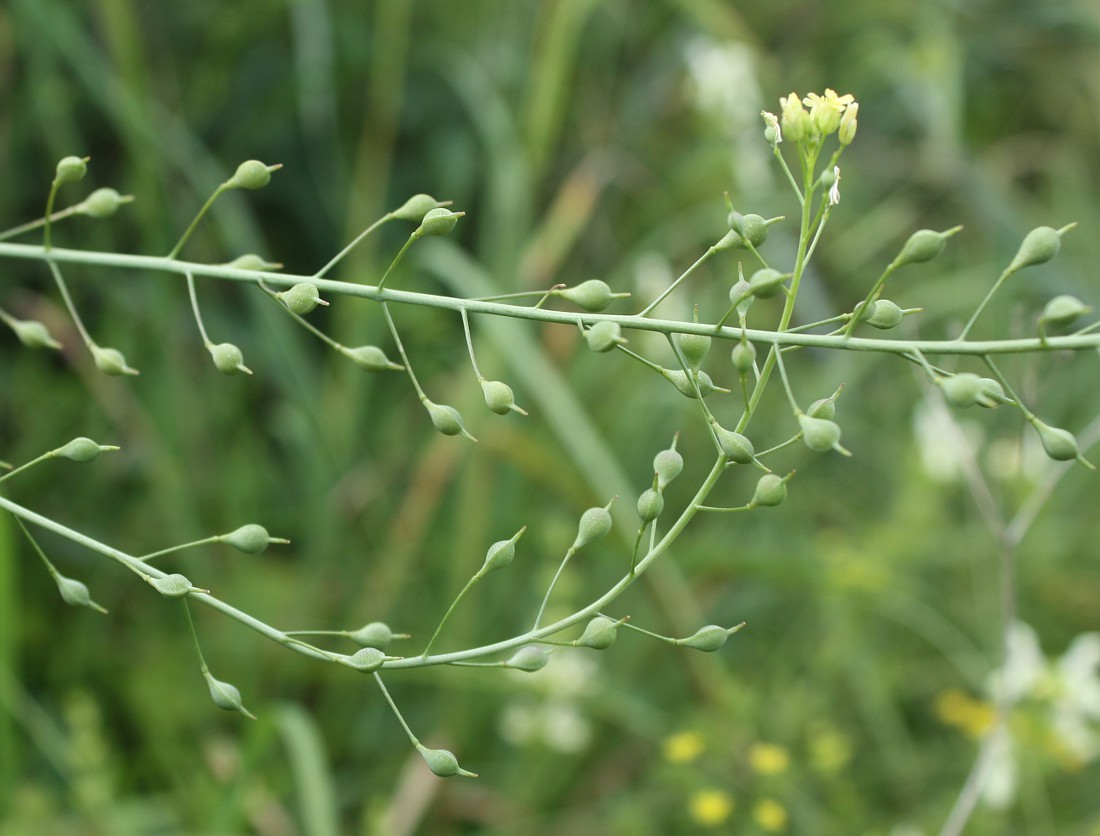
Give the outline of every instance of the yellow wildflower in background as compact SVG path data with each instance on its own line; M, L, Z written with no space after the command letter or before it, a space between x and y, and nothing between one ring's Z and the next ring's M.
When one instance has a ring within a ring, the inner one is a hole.
M698 824L708 827L714 827L720 825L726 821L734 809L734 800L726 791L714 788L707 788L694 792L689 801L689 810L691 818Z
M762 799L754 807L753 815L756 822L763 830L774 833L783 831L787 825L789 817L786 808L773 799Z
M695 760L705 750L705 740L699 732L687 730L675 733L665 738L662 746L665 759L674 764L684 764Z
M761 742L753 745L749 752L749 762L753 769L760 774L768 775L779 774L788 768L790 759L788 750L781 745Z

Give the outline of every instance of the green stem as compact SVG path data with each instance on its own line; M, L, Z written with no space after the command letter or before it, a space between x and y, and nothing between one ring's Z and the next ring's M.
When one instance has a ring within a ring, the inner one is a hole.
M223 182L210 196L193 219L179 240L166 257L169 261L174 259L195 230L199 222L208 211L218 197L230 188Z
M313 278L318 278L322 277L334 266L338 263L365 238L383 224L393 219L393 213L388 213L368 227L327 263L314 274Z

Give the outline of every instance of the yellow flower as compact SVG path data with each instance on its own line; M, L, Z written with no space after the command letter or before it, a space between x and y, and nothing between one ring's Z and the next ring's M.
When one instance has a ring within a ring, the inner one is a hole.
M689 810L691 818L698 824L709 827L715 827L725 822L734 809L734 800L726 791L714 788L707 788L696 791L689 800Z
M705 742L703 736L695 731L681 731L668 736L664 740L662 746L665 759L674 764L684 764L695 760L705 749Z
M809 117L817 131L823 136L835 132L839 127L842 115L846 107L854 102L854 98L850 93L839 97L833 89L826 89L824 96L812 92L802 101L810 108Z
M749 752L749 762L753 769L760 774L768 775L779 774L788 768L790 759L788 750L781 745L769 743L757 743L752 746Z
M987 701L975 699L957 689L950 689L937 696L934 705L935 714L944 724L957 727L961 732L973 739L980 739L992 728L995 718L995 707Z
M769 832L779 832L785 829L789 818L787 811L780 803L772 799L762 799L754 807L753 816L759 826Z

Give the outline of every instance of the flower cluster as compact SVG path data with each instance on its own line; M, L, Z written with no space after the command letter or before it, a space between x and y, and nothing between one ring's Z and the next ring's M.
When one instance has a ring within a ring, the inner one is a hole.
M802 99L794 92L780 98L781 113L779 117L766 111L762 113L766 127L766 136L774 145L782 141L783 137L796 142L806 141L818 145L825 136L838 132L841 146L848 146L854 138L857 128L858 104L851 94L838 95L834 90L827 88L824 94L810 93Z

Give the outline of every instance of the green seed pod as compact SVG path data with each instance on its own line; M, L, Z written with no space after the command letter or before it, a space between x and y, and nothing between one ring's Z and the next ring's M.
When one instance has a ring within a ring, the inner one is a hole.
M269 544L284 544L290 542L282 538L272 538L263 526L256 524L247 524L228 534L219 536L218 542L225 542L243 553L252 554L259 554L266 550Z
M150 579L149 582L159 593L168 598L182 598L193 591L204 592L192 586L191 582L183 574L170 574L162 578Z
M771 268L761 268L750 277L749 283L753 296L764 299L772 298L779 293L781 288L789 276Z
M87 164L88 157L66 156L57 163L55 177L53 183L57 186L79 181L85 176L87 169Z
M505 415L511 411L527 416L527 412L515 404L513 390L506 384L500 381L491 381L482 379L481 385L485 402L488 408L496 414Z
M341 354L350 359L360 368L370 372L379 372L387 370L403 370L405 366L392 362L379 347L369 345L352 348L341 348Z
M342 661L342 663L359 671L365 673L369 673L380 669L386 657L383 651L374 647L364 647L353 655L345 657Z
M752 287L750 283L741 278L732 286L729 293L729 297L731 304L735 304L739 315L742 319L745 317L755 300Z
M755 347L751 342L745 341L736 344L731 352L731 360L740 377L744 377L753 371L757 353Z
M1004 403L1009 402L1001 385L996 379L984 378L979 378L979 393L976 401L977 405L986 408L995 408Z
M1069 295L1060 295L1052 299L1046 304L1039 320L1041 329L1048 324L1057 327L1063 327L1071 325L1081 316L1089 313L1092 309L1076 297Z
M730 633L727 629L717 625L709 625L699 629L696 633L687 638L676 640L677 645L688 647L705 652L715 652L725 645Z
M504 667L520 670L526 672L535 672L545 667L549 660L549 652L537 645L526 645L521 648L509 659L504 663Z
M113 446L103 446L85 437L78 437L57 450L55 455L80 463L88 463L98 458L101 452L118 450L120 448Z
M697 398L692 379L681 369L667 369L661 368L660 372L667 379L685 396L693 399ZM706 372L697 371L699 391L704 398L715 392L729 393L730 390L716 386Z
M773 507L782 504L787 496L786 479L775 474L766 474L758 480L752 499L749 504L749 508L762 507Z
M803 441L808 448L816 452L824 452L833 449L843 453L847 452L840 445L841 429L836 423L829 419L811 417L806 414L799 414L798 419L803 435Z
M10 319L8 323L22 344L28 347L59 349L63 346L52 337L45 325L40 322L32 320L22 320Z
M744 216L735 210L731 209L727 216L727 224L729 229L740 235L742 234L743 228ZM729 201L728 194L727 195L727 206Z
M478 574L482 574L506 567L514 560L517 542L527 529L525 525L510 539L496 542L489 547L483 564Z
M124 356L119 350L92 345L91 349L95 364L100 371L111 376L130 375L138 375L138 371L128 366Z
M620 325L616 322L606 321L600 321L584 332L584 337L590 349L601 353L610 351L616 346L628 342L622 337Z
M872 326L881 330L891 329L900 324L903 318L903 310L892 301L885 299L879 299L872 304L870 312L865 321Z
M472 441L477 440L466 430L460 412L451 406L435 404L429 400L425 400L425 406L429 413L433 425L437 431L446 436L462 435Z
M629 297L630 293L613 293L608 285L601 280L594 279L583 282L575 287L560 288L553 291L551 295L563 298L582 308L587 311L595 313L605 310L613 299Z
M749 464L755 462L755 453L754 446L749 438L739 433L724 428L713 422L712 427L722 452L729 460L738 464Z
M446 203L438 201L432 196L421 193L411 197L399 208L391 213L393 218L413 222L419 224L430 210L445 207Z
M714 245L714 251L723 251L731 249L735 249L744 248L745 244L744 240L739 233L731 229L725 234L721 240Z
M1007 269L1009 273L1015 272L1020 269L1049 261L1057 255L1060 249L1060 239L1063 231L1068 231L1069 227L1061 231L1048 226L1040 226L1030 231L1024 239L1017 253Z
M613 645L617 636L617 630L622 622L613 620L603 616L596 616L588 622L580 638L573 642L574 646L585 647L597 650L604 650Z
M657 490L651 488L644 491L640 496L637 505L637 510L642 522L647 524L658 518L663 511L664 505L664 500L662 494Z
M1030 421L1037 432L1044 450L1051 459L1058 461L1068 461L1077 460L1090 469L1096 468L1081 455L1077 441L1073 434L1066 430L1050 426L1033 416Z
M607 506L591 508L582 513L578 526L578 532L570 550L575 551L589 544L606 536L612 528L612 520L609 509L614 501L614 497Z
M294 285L288 290L276 293L276 297L280 299L291 312L300 315L305 315L311 312L319 305L328 306L328 302L320 298L318 287L311 282L302 282Z
M122 196L114 189L105 187L94 191L78 205L74 209L76 213L99 219L113 215L119 207L134 200L133 196Z
M817 418L831 420L835 417L836 411L835 400L836 402L836 394L827 398L814 401L807 410L806 414L812 418Z
M460 217L464 216L465 212L451 212L448 208L438 207L428 211L423 217L419 227L412 234L413 239L417 239L426 235L443 236L452 231Z
M257 254L249 253L240 256L222 266L241 270L260 271L273 271L281 269L283 265L279 263L269 262Z
M909 263L920 263L930 261L942 253L946 245L946 240L962 228L958 226L942 232L926 229L918 230L911 235L892 264L896 268Z
M469 772L460 766L454 754L447 750L441 749L429 749L417 743L417 749L433 773L440 777L451 777L457 775L467 777L478 777L476 773Z
M232 684L215 679L209 672L203 671L206 679L211 697L216 706L224 710L238 712L255 721L256 717L244 708L239 690Z
M231 343L223 343L207 347L219 372L227 375L231 375L240 373L251 374L251 370L244 365L242 352L237 346Z
M348 635L349 639L364 648L375 648L381 651L386 651L393 639L407 639L411 637L407 634L399 634L393 633L390 627L382 622L371 622Z
M959 373L948 377L939 378L935 381L942 391L947 402L957 408L968 408L974 406L982 392L978 375L971 373Z
M744 239L755 248L759 248L766 241L768 230L768 225L766 220L762 216L755 214L748 214L743 216L742 221L742 227L740 232Z
M697 371L709 350L711 346L712 340L709 336L690 334L678 334L677 341L679 346L691 369Z
M86 585L78 580L59 575L55 579L61 596L64 602L71 606L89 608L106 615L107 610L95 602L90 597L90 593Z
M234 175L223 185L227 188L236 188L257 189L269 184L271 177L271 172L275 171L282 167L281 164L269 166L258 160L248 160L239 165Z
M659 452L655 457L653 465L658 481L658 491L662 490L682 472L684 464L681 454L673 447Z

